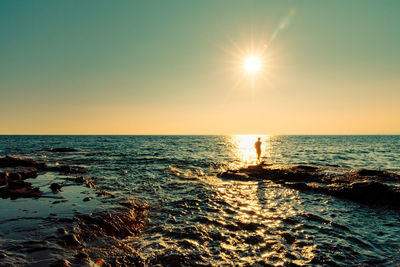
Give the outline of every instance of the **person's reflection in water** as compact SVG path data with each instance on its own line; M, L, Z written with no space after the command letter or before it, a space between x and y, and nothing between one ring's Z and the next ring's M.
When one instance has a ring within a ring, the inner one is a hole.
M261 163L261 146L262 144L261 139L259 136L258 139L255 143L254 146L256 150L257 156L257 163Z

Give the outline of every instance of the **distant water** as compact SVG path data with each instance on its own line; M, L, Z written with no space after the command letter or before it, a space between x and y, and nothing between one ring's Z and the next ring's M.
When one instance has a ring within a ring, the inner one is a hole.
M121 195L132 196L150 205L150 219L141 237L125 241L135 247L150 265L158 263L175 265L216 264L271 264L372 265L389 266L398 265L400 256L400 212L395 210L367 206L325 195L300 192L280 186L268 181L254 181L242 182L223 180L216 177L217 172L253 163L255 159L254 143L258 136L0 136L0 155L17 155L87 167L105 179L99 180L103 188ZM368 168L400 172L400 136L263 136L263 160L267 163L331 166L348 169ZM80 151L70 153L50 153L43 150L57 147L71 147Z

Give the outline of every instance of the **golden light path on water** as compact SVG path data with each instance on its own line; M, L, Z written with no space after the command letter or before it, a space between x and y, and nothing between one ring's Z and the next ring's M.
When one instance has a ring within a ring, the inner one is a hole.
M256 151L254 145L259 136L261 138L262 146L261 148L262 152L261 158L265 158L269 157L271 147L270 143L271 135L232 135L231 138L232 138L231 142L233 143L234 151L236 157L238 161L239 161L244 165L255 164L257 160L257 156Z
M224 242L220 245L224 250L234 252L245 251L249 252L247 257L240 259L244 263L252 263L257 254L266 262L277 264L284 264L288 252L298 255L296 260L292 262L300 265L306 264L315 256L315 245L308 242L301 243L301 242L289 245L290 241L285 241L285 238L289 239L293 238L295 231L287 228L284 221L298 216L303 213L302 204L296 191L281 186L265 180L251 180L249 181L227 181L216 184L216 199L221 199L225 205L218 216L218 223L228 228L237 226L236 235L240 240L245 240L245 242L239 242L233 239L228 242ZM263 156L267 158L271 147L270 143L271 135L234 135L230 137L233 145L232 149L241 166L245 166L255 164L257 159L254 144L260 136L262 143ZM256 240L264 240L257 244ZM221 255L221 259L227 256ZM259 251L254 254L254 251Z
M297 191L280 185L268 180L254 178L239 180L218 178L215 174L224 170L211 168L212 172L208 175L200 172L188 170L184 171L177 168L171 168L172 173L180 177L187 178L179 183L191 183L196 184L200 181L192 180L193 176L198 177L202 184L207 188L206 192L213 192L206 199L196 204L196 212L187 213L186 211L178 215L169 215L174 221L175 225L180 218L184 218L186 226L196 221L196 229L207 236L213 236L213 241L199 242L195 244L210 255L219 255L213 260L213 265L256 265L260 262L271 265L285 265L289 262L300 265L309 264L317 253L317 246L312 238L304 232L304 215L308 212L304 211L304 204ZM254 144L260 136L262 143L262 158L267 164L276 144L272 135L231 135L224 138L224 149L230 152L231 163L224 167L232 170L256 164L257 156ZM167 238L164 244L159 240L157 244L163 244L171 249ZM168 226L170 230L175 226ZM186 208L190 207L185 204Z

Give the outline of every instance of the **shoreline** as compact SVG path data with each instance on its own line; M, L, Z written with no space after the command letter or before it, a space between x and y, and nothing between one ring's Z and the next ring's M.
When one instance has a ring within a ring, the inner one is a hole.
M1 266L26 265L48 265L61 266L80 265L88 266L96 263L109 265L116 264L141 264L142 260L135 250L123 242L124 238L133 237L141 232L146 222L148 206L133 198L121 198L110 192L103 190L96 183L99 177L91 176L90 170L82 167L65 165L50 165L30 159L5 156L0 159L0 193L1 201L0 205L3 211L0 228L3 243L0 249ZM67 149L54 150L54 154L72 151Z

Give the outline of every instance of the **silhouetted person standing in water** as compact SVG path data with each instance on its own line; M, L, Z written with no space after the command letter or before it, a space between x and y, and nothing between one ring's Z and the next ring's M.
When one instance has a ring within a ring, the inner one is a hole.
M260 163L261 162L260 157L261 159L261 146L262 144L261 139L262 138L258 137L258 141L255 142L254 146L256 150L257 156L257 163Z

